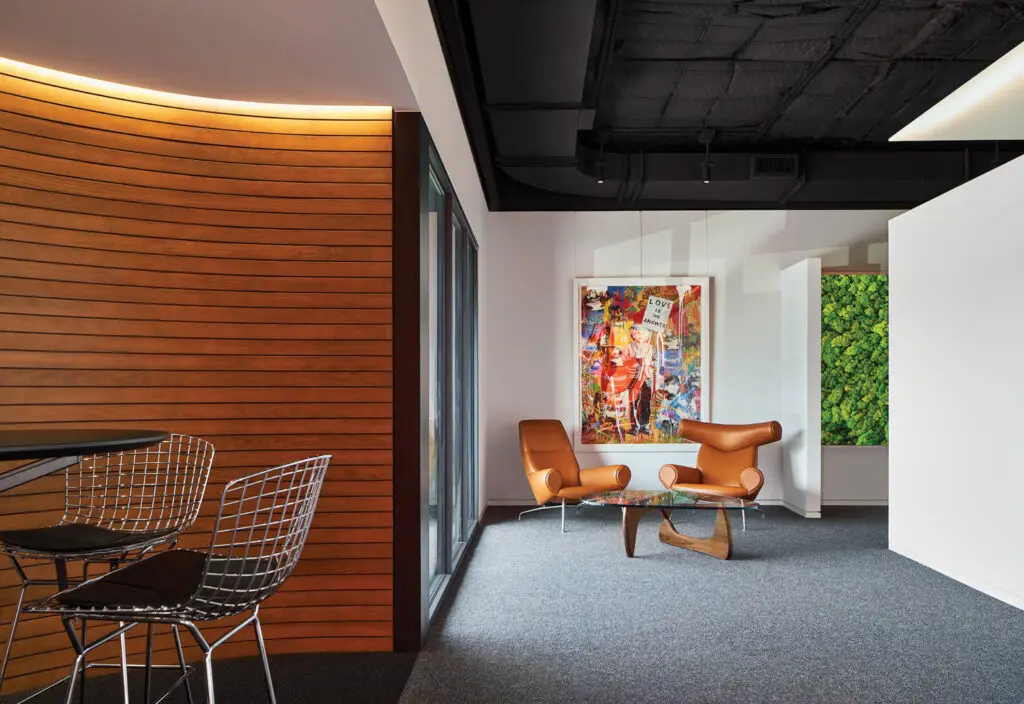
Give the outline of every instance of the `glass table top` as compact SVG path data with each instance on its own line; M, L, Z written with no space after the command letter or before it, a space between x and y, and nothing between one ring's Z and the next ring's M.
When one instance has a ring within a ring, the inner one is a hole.
M590 505L607 505L631 507L713 509L721 508L735 510L757 509L758 503L748 500L707 493L697 493L674 490L643 490L626 489L606 492L581 499L582 503Z

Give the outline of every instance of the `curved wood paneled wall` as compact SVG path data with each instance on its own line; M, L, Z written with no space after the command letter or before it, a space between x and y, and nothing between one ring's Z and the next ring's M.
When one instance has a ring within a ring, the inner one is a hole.
M203 515L184 543L203 547L222 484L243 473L326 451L335 455L309 542L295 574L262 611L271 653L389 649L392 645L392 509L391 112L359 110L307 119L271 109L239 109L232 115L197 106L93 92L0 67L0 130L0 427L15 428L143 426L203 436L216 444L215 466ZM54 618L25 623L19 632L5 693L47 681L71 663L68 641ZM60 516L63 484L57 475L0 496L0 528L37 526ZM17 592L11 569L0 571L0 633L6 634ZM224 656L254 653L245 635ZM165 658L172 642L157 639Z

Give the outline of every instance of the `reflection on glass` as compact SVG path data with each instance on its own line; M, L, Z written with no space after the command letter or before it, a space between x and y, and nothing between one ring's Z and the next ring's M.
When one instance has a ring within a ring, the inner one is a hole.
M444 243L443 224L445 220L445 200L443 191L432 175L429 181L428 212L428 249L429 253L428 280L428 389L428 444L429 448L428 475L428 523L429 527L428 582L432 593L435 589L444 568L439 569L440 513L441 482L443 472L444 440L443 387L442 383L443 353L440 343L443 339L442 300L444 276L443 263Z
M452 376L453 422L452 463L450 475L452 480L451 543L452 555L463 540L462 531L464 520L462 494L466 458L465 451L468 439L466 435L464 392L466 384L466 374L464 341L466 337L464 294L466 286L464 261L465 257L466 233L460 222L453 222L452 271L455 275L451 319L458 322L452 326L452 344L454 368Z
M428 516L427 607L432 617L446 589L447 577L456 569L476 525L478 484L477 469L478 442L477 433L477 313L477 246L459 206L443 176L443 169L432 152L427 189L427 234L426 299L428 366L427 430L429 446L427 471L428 493L425 502Z

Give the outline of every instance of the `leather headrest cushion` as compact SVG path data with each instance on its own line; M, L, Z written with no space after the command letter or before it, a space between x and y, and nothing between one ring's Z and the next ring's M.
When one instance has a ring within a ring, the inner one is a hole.
M769 421L760 423L735 425L708 423L684 419L679 435L691 441L709 445L721 451L730 452L753 446L758 446L778 441L782 436L782 427L778 421Z
M559 420L540 419L520 420L519 428L521 447L524 451L535 452L549 452L571 450L571 443L563 426Z

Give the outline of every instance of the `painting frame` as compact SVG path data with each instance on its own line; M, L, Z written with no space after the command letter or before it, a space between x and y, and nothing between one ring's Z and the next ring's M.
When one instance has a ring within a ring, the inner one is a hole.
M711 344L713 323L711 302L712 294L712 276L681 276L659 277L634 276L630 277L593 277L573 279L573 391L574 395L573 444L576 451L597 452L667 452L678 451L688 443L641 442L609 443L584 442L583 431L582 359L584 322L582 318L584 288L625 287L701 286L699 310L700 319L699 366L699 384L700 392L699 421L709 421L711 417Z

